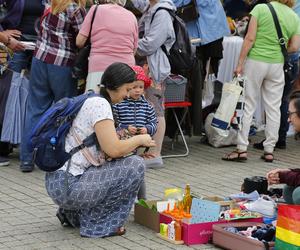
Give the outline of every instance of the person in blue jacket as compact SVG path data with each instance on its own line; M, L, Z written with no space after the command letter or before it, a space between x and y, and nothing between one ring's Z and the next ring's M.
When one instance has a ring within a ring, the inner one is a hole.
M205 77L206 73L204 69L207 62L210 57L210 64L214 73L217 77L219 61L223 56L222 52L223 50L222 42L224 36L230 35L230 32L226 17L225 12L220 0L196 0L198 10L200 14L198 19L186 23L187 28L191 39L200 38L201 40L197 47L197 54L199 58L203 64L203 74ZM181 7L191 2L191 0L172 0L177 7Z

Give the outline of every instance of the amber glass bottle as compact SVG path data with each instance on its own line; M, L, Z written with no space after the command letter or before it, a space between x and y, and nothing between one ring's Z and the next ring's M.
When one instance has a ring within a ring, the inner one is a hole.
M185 193L183 200L184 210L188 213L190 213L191 203L192 205L192 200L190 186L189 184L186 184Z

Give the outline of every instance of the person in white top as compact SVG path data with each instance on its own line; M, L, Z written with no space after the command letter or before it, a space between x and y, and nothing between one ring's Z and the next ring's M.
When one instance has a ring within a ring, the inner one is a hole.
M69 225L75 227L80 227L80 235L86 237L103 237L117 235L121 235L125 233L123 226L128 216L144 176L144 160L136 155L125 157L138 147L154 147L155 143L148 134L138 135L126 140L119 140L115 128L111 105L122 101L128 94L136 77L135 72L125 63L114 63L105 70L101 83L101 96L91 97L86 100L73 122L70 132L66 138L65 146L67 151L78 145L78 140L83 140L95 131L99 145L87 149L90 157L98 166L90 163L90 159L81 151L73 155L69 171L66 173L66 165L54 172L47 172L46 177L46 188L49 195L59 207L57 215L63 225Z

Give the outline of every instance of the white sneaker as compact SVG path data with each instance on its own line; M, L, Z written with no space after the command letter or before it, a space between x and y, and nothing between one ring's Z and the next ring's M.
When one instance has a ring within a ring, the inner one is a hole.
M274 217L275 215L275 203L270 197L266 196L262 197L261 197L257 200L253 202L244 204L247 209L247 210L260 213L261 214L264 216L269 217Z

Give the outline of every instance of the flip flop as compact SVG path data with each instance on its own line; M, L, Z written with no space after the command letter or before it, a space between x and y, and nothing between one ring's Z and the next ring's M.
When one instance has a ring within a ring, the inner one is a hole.
M222 157L222 160L226 161L241 162L245 162L247 159L247 157L241 157L241 154L244 154L248 152L246 151L241 152L237 151L234 151L230 153L225 155L226 156ZM232 154L237 154L237 157L231 157Z
M272 163L274 159L274 157L273 153L263 152L265 153L261 156L261 160L262 158L265 162ZM267 159L266 156L272 156L272 159Z

